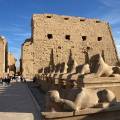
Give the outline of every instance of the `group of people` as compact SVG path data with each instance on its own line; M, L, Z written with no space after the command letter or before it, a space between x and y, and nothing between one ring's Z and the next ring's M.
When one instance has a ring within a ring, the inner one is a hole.
M1 78L2 84L3 86L7 86L10 85L11 77L8 75L10 74L6 75L5 77Z
M9 86L11 81L15 80L16 82L20 81L21 82L25 82L25 80L22 76L18 76L14 75L15 76L11 76L8 74L4 76L5 77L0 78L0 82L1 81L3 86Z

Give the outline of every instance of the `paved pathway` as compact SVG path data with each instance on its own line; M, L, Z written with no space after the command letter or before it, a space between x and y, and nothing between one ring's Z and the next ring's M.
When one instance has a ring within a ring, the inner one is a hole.
M32 96L31 93L26 84L18 82L14 82L10 84L12 85L11 86L5 87L4 88L1 84L0 87L0 120L40 120L40 110L36 103L36 102Z

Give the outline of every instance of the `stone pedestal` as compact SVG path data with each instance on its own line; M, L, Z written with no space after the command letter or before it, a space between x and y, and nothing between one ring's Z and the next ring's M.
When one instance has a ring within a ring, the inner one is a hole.
M78 80L78 87L84 87L93 89L97 89L106 88L112 91L113 91L116 96L117 100L120 100L120 77L95 77L91 76L91 77L86 76L82 81L82 79Z
M114 106L109 108L104 109L102 108L91 108L82 110L78 112L57 112L53 113L49 112L44 112L40 113L42 114L42 119L45 120L54 120L52 119L57 120L119 120L120 118L120 103L118 103Z

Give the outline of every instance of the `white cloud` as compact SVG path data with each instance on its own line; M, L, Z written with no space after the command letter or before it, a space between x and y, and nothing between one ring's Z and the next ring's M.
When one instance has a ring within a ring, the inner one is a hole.
M105 8L107 10L102 14L101 19L102 19L109 22L112 27L112 30L113 36L115 40L116 46L119 56L120 56L120 0L99 0L99 3L100 1Z
M117 47L117 52L120 59L120 44L115 46Z
M5 32L19 32L23 30L23 29L15 27L8 27L4 28L0 28L0 31Z
M120 36L116 37L115 38L116 41L115 41L118 54L120 57Z
M30 37L31 35L32 34L28 32L26 33L14 33L15 36L19 36L26 37Z
M25 20L31 20L31 16L24 16L26 15L22 16L23 15L19 16L18 17Z
M103 20L107 21L111 24L114 25L120 23L120 0L99 0L100 4L101 2L103 6L104 5L106 10L108 11L105 11L101 17Z
M120 49L120 44L119 45L118 43L117 48Z
M116 9L117 10L112 10L108 12L103 14L101 17L101 19L105 20L106 21L107 21L112 25L120 24L120 11Z
M101 3L107 7L115 8L118 7L119 9L120 4L120 0L100 0Z
M14 24L16 23L10 25L13 27L19 28L23 28L26 27L22 24Z

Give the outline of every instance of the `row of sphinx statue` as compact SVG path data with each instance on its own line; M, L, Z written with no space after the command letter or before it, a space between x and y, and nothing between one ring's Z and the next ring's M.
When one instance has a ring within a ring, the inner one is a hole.
M94 76L99 77L112 77L110 76L116 77L120 75L120 67L118 66L111 66L106 63L105 62L103 59L103 58L100 53L99 56L98 63L96 63L96 72L92 72L94 73L90 72L92 71L89 63L87 63L83 65L82 66L80 70L81 71L77 71L77 69L76 69L78 65L76 61L74 59L74 63L70 72L68 72L68 66L65 62L64 67L64 68L62 72L61 72L59 67L59 70L56 71L51 65L50 70L50 71L46 73L44 70L44 69L43 67L42 76L43 74L47 76L45 77L51 77L58 78L58 80L61 75L63 79L71 78L71 79L75 80L73 79L78 79L79 76L88 75L90 76L91 74L94 78ZM69 76L70 76L72 77L69 78Z
M56 89L49 90L47 93L46 98L46 111L51 111L53 112L58 111L56 112L63 111L79 111L82 109L94 107L100 107L104 108L109 107L117 103L116 97L114 93L110 90L108 89L104 89L102 88L98 89L82 88L83 87L75 89L74 88L70 89L65 96L62 96L62 92ZM93 75L93 76L102 77L119 77L120 75L120 67L118 66L111 66L106 63L100 53L97 65L97 70L95 73L91 73L91 69L90 64L84 64L79 72L76 71L76 68L78 65L75 60L71 71L69 73L67 64L64 64L64 67L63 72L52 70L48 73L42 72L41 76L44 76L45 78L49 78L48 81L50 78L59 79L68 79L68 76L72 75L70 79L74 80L78 79L78 76ZM62 76L61 78L59 77ZM41 78L42 80L42 77Z

